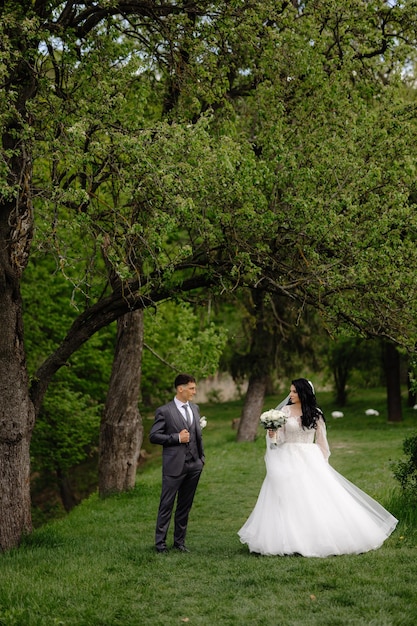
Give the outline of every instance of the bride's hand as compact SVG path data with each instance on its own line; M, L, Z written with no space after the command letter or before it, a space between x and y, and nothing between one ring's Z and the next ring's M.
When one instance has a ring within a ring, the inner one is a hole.
M273 438L275 433L276 433L276 431L269 429L268 430L268 434L270 438Z

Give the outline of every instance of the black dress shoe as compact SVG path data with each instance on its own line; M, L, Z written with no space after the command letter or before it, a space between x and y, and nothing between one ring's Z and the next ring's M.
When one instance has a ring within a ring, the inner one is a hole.
M185 553L189 553L191 551L184 545L174 545L174 549Z
M168 549L165 547L157 547L156 549L157 553L161 554L168 553Z

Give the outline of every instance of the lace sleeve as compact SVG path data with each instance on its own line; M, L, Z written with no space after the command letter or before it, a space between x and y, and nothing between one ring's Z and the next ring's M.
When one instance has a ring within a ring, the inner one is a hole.
M285 424L280 428L278 429L277 434L277 443L280 444L285 443L286 439L286 426ZM287 417L288 418L290 414L290 411L288 406L284 406L281 410Z
M286 439L285 434L285 425L277 429L276 433L277 437L277 443L278 445L284 443ZM267 454L271 449L270 445L271 441L271 438L269 437L268 430L266 430L266 446Z
M285 436L285 425L282 427L277 429L277 443L280 444L284 443L286 439Z
M277 444L281 444L285 442L285 425L284 427L278 428L277 432L276 430L277 436ZM266 430L266 446L267 450L270 449L271 438L269 437L268 430Z
M317 426L315 438L315 442L319 447L325 459L328 460L330 454L330 450L327 439L327 434L325 421L321 418L317 421Z

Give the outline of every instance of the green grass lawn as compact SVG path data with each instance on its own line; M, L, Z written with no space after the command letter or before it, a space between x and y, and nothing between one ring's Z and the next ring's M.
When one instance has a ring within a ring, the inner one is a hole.
M147 445L150 460L139 470L136 488L132 492L101 501L95 494L75 509L68 517L37 529L18 549L0 556L0 626L116 626L171 626L185 624L192 626L230 625L295 626L415 626L417 622L417 532L414 524L401 519L398 528L379 550L360 555L312 559L300 557L261 557L249 554L236 535L254 505L264 476L264 434L261 428L256 443L237 444L231 422L240 414L240 402L200 407L209 420L204 435L207 460L190 518L187 543L192 553L159 555L154 552L153 540L161 477L160 448ZM336 420L331 418L332 405L330 395L319 394L320 403L327 417L332 466L402 518L390 462L402 457L402 441L417 428L417 413L407 408L402 424L387 424L383 392L372 392L367 395L363 392L344 409L345 418ZM365 408L376 408L381 412L379 417L365 417ZM265 410L277 404L277 398L267 398ZM152 421L150 417L146 421L147 431Z

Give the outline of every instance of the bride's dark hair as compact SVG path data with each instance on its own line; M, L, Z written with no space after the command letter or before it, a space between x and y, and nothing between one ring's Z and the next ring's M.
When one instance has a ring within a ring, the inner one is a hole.
M316 398L312 384L306 378L300 378L292 381L292 383L296 389L298 395L301 403L302 414L301 419L303 427L308 429L317 428L317 422L320 417L324 418L322 411L317 406Z

